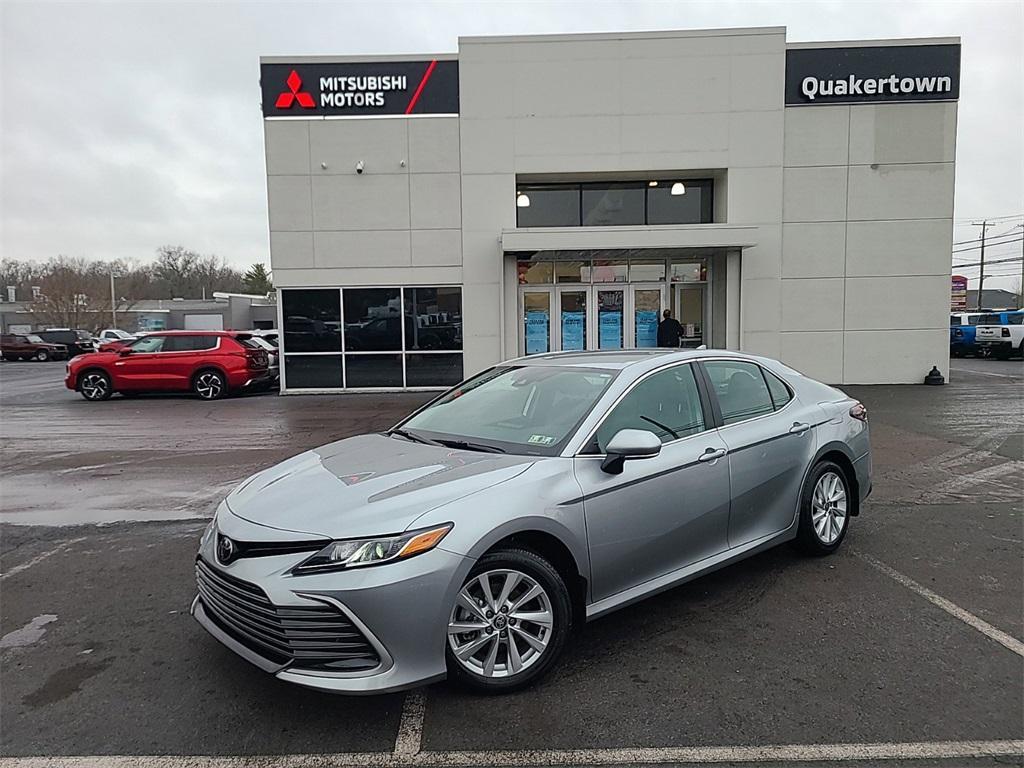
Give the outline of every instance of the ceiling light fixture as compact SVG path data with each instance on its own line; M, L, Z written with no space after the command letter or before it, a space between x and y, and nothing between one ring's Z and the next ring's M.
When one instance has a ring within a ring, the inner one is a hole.
M649 187L657 187L658 185L658 181L649 181L648 184Z
M684 184L681 182L675 182L671 188L671 195L676 196L685 194L686 190Z
M530 198L524 193L518 193L516 199L516 206L521 208L530 207Z

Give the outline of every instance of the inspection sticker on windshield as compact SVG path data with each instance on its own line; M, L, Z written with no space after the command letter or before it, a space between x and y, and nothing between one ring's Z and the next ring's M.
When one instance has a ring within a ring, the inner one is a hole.
M555 442L555 438L550 436L542 435L533 435L529 438L528 443L538 445L550 445Z

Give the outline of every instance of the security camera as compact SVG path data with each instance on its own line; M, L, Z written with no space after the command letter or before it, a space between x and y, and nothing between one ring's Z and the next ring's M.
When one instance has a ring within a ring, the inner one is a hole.
M355 167L355 169L357 174L362 174L364 169L364 165L363 161L358 161Z

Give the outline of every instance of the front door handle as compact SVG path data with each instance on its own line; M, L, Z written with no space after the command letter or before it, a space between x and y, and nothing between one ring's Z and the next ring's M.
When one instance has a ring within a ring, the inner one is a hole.
M810 424L804 423L794 422L792 426L788 429L789 433L794 434L800 435L807 431L810 427Z
M698 457L698 461L705 462L716 460L725 456L727 452L725 449L718 449L708 448L705 452Z

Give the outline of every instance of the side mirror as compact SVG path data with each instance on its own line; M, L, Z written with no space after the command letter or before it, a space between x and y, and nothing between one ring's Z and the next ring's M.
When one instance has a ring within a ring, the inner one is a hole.
M131 354L133 350L129 347L125 347L118 350L118 354L123 357L127 356Z
M606 456L601 465L601 470L612 475L622 473L625 460L630 459L652 458L660 453L662 444L659 438L653 433L647 430L631 429L622 429L615 434L609 442L606 449Z

